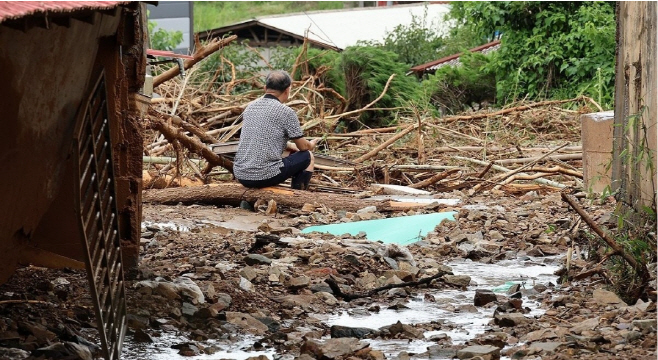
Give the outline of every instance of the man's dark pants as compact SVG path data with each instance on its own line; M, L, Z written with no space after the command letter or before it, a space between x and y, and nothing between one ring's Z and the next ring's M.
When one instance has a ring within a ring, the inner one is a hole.
M251 188L260 188L277 185L285 181L286 179L291 178L291 187L294 189L307 189L312 175L312 172L304 170L310 165L311 159L311 155L309 151L297 151L282 159L283 165L280 169L281 173L269 179L261 180L238 180L243 186Z

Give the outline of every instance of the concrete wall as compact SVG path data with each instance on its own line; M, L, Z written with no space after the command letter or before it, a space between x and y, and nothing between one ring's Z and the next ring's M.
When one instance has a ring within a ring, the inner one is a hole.
M656 50L658 12L657 2L618 2L617 29L617 55L615 93L615 107L612 179L614 188L620 190L620 195L626 204L638 210L644 205L656 204L656 158L658 101L657 97L658 85L657 78L658 72L656 61L658 54Z
M181 31L183 34L183 41L173 52L187 54L191 53L194 44L193 15L193 2L189 1L170 1L164 2L160 1L157 6L150 4L147 5L149 20L157 23L156 29L161 28L168 31Z
M109 97L114 97L110 104L110 121L114 137L113 143L117 196L122 241L131 255L123 262L136 264L140 229L141 183L141 160L142 142L138 114L130 100L144 80L144 21L140 3L133 3L124 8L118 8L113 12L92 12L79 20L72 18L67 21L61 19L46 26L37 26L15 29L4 23L0 25L0 77L0 105L3 129L0 133L0 166L4 174L0 178L0 283L4 282L14 271L22 247L29 245L81 260L82 246L74 210L72 165L69 157L77 115L88 98L89 93L101 71L105 70Z

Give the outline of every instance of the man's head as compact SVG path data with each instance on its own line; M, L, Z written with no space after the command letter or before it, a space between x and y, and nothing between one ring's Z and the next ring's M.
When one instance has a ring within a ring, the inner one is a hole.
M283 101L287 100L287 95L289 95L289 89L292 81L290 75L285 71L281 70L277 70L269 73L266 78L266 84L265 89L266 93L270 93L278 97L284 95L286 95Z

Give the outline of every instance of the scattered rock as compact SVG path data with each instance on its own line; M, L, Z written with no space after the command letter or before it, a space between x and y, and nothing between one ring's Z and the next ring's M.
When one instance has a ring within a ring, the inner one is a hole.
M272 260L269 258L259 254L249 254L243 258L243 260L246 264L251 266L256 265L267 265L271 264Z
M141 329L137 329L134 334L132 339L136 342L141 343L152 343L154 342L151 336L145 332Z
M308 287L310 283L310 279L306 276L302 275L302 276L291 278L288 284L287 285L291 290L295 291L304 288Z
M619 307L622 306L627 306L627 304L622 300L613 292L601 289L596 289L593 293L593 300L599 304L606 305L614 305Z
M503 314L499 313L494 313L494 321L496 325L503 327L512 327L517 326L523 324L529 323L533 320L526 317L520 313L507 313Z
M488 303L495 302L497 301L497 297L495 293L492 292L494 291L482 289L477 289L475 293L474 300L474 305L479 307L487 305Z
M357 328L342 326L335 325L330 327L330 332L331 338L354 338L361 339L366 337L369 335L377 332L377 330L366 328Z
M500 359L500 348L490 345L473 345L457 351L457 357L460 359L470 359L478 357L484 360L496 360Z
M262 322L256 319L252 316L248 314L237 312L226 312L226 321L239 327L243 330L255 334L263 334L268 331L268 326Z
M469 285L471 281L471 277L466 275L444 275L443 278L446 283L464 288L465 288Z
M248 280L243 277L240 277L239 287L243 290L245 291L252 292L255 290L253 284Z
M360 342L359 339L353 338L332 338L323 343L319 341L311 339L306 340L301 347L300 352L302 354L308 354L314 356L318 359L334 359L346 356L368 347L368 344Z

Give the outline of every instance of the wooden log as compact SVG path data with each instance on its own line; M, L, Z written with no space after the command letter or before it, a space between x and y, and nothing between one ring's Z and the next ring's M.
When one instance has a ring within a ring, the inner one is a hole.
M436 183L437 182L446 178L452 174L457 172L461 170L459 169L451 169L435 175L427 179L417 183L409 186L411 188L417 189L421 189Z
M188 69L197 63L220 49L236 39L237 39L237 35L233 35L218 41L214 41L197 49L193 55L193 59L184 60L184 68ZM153 80L153 86L154 88L178 75L180 71L177 66L172 68L157 76Z
M355 211L368 206L376 206L378 211L392 211L393 209L388 201L377 201L357 198L349 195L333 194L289 189L281 187L271 187L260 189L247 188L237 183L224 183L193 187L144 190L142 200L147 203L169 204L171 205L180 203L187 204L203 204L219 206L223 205L238 206L242 200L253 202L259 199L268 200L272 199L280 206L300 209L307 203L315 203L322 204L334 210L340 210Z

